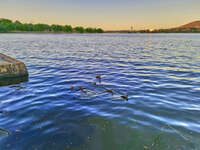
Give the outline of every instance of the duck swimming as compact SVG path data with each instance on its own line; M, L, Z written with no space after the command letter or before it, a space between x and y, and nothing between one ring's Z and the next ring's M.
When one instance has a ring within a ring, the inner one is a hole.
M70 88L71 91L73 91L75 87L72 85Z
M87 93L85 90L85 88L81 86L79 86L79 90L85 93Z
M128 101L129 97L128 99L128 95L126 96L122 96L120 97Z
M110 94L114 95L114 91L109 89L106 89L107 94L108 93L112 93Z
M96 79L100 80L99 81L100 84L102 78L101 75L97 75L99 76L96 76Z

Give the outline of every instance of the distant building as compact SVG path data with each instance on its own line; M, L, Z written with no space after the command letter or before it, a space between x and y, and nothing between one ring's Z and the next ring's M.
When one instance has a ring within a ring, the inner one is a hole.
M131 33L133 30L133 26L131 26Z

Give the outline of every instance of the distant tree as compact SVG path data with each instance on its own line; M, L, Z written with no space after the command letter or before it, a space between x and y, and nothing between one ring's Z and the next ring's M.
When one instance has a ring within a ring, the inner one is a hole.
M91 28L89 27L85 29L85 32L88 33L103 33L103 30L99 28L98 29L94 28Z
M69 33L73 32L78 33L103 33L103 30L99 28L98 29L89 27L85 29L84 28L80 26L78 27L72 28L72 26L68 25L63 26L59 25L52 25L50 26L46 24L28 24L26 23L24 24L16 20L15 22L10 21L12 20L6 19L0 19L0 32L16 32L14 31L21 32L19 31L28 32L33 32L31 31L38 32L64 32Z
M23 31L24 29L24 25L20 23L16 23L15 26L15 30L19 31Z
M11 24L13 22L11 20L7 19L0 19L0 23L7 24Z
M68 32L69 33L73 32L73 29L71 25L65 25L63 28L64 32Z
M5 30L11 31L15 30L15 27L11 20L5 19L1 19L0 22L1 27L6 28Z
M80 33L84 33L85 31L83 27L75 27L74 30L75 32Z
M40 31L38 32L45 31L50 31L50 26L45 24L36 24L34 25L33 26L33 31Z
M17 20L13 23L16 24L23 24L19 21Z
M8 32L7 28L4 26L0 25L0 33L3 33Z
M191 30L190 28L191 32L196 33L198 32L198 29L196 28L191 28Z
M103 33L104 31L100 28L99 28L95 30L97 31L95 32L99 33Z
M57 32L61 32L64 31L64 27L60 25L52 25L51 27L51 31Z
M96 31L96 29L92 28L87 28L86 27L85 32L90 33L95 33Z

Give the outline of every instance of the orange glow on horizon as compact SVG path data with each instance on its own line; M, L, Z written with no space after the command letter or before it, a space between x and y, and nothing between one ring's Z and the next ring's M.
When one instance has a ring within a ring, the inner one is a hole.
M105 30L131 30L131 26L133 26L133 30L156 29L163 29L176 27L195 21L200 20L199 13L200 15L200 8L199 10L200 1L196 1L196 3L189 2L183 2L176 0L170 0L165 2L158 0L153 2L145 1L138 1L124 0L124 2L120 1L113 2L112 0L92 1L85 0L84 3L80 1L75 2L66 0L51 1L43 0L45 1L34 0L36 1L31 0L27 1L23 0L19 0L19 2L15 1L0 1L0 18L7 18L13 20L13 21L18 20L24 23L31 23L35 24L38 23L67 25L89 27L97 28L101 28Z

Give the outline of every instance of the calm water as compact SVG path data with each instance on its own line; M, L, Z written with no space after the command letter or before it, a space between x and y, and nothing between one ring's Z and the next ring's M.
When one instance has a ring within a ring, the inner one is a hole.
M8 136L0 134L0 150L104 150L141 150L145 149L170 150L200 150L200 34L157 34L153 35L149 34L121 34L83 35L75 34L71 35L35 34L0 34L0 52L18 59L25 62L28 68L30 76L29 82L8 86L0 87L0 110L5 111L0 116L0 128L8 130L11 134ZM72 85L79 86L83 86L87 89L87 93L69 90ZM95 78L98 74L103 75L102 83L98 86L94 86ZM111 89L117 92L113 96L105 91L103 87ZM129 101L120 99L120 94L129 95Z

